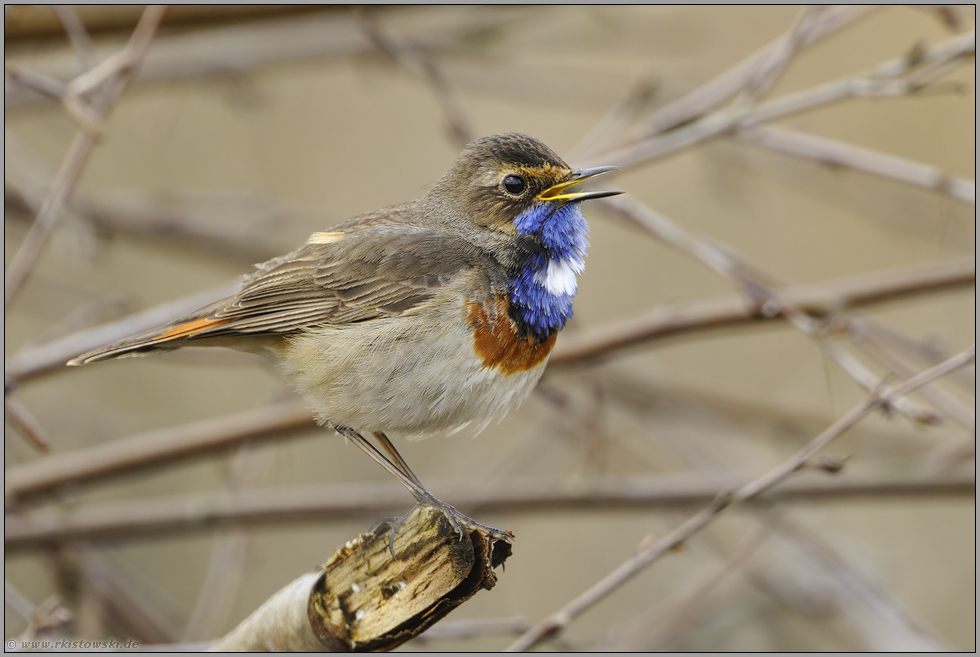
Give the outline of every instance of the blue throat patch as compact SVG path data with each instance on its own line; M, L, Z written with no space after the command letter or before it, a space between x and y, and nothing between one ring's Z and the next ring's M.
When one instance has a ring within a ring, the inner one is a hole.
M584 258L588 244L588 227L582 215L579 203L566 204L555 210L553 202L536 204L514 219L514 224L520 234L539 238L542 248L528 257L520 272L509 286L512 312L516 313L519 324L538 339L543 340L563 327L572 314L572 301L577 291L576 277L584 268Z

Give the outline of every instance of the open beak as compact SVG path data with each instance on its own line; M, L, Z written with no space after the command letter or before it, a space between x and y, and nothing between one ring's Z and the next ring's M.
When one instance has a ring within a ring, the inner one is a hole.
M604 166L587 169L575 170L568 180L548 188L539 195L538 200L551 202L558 201L571 202L602 198L617 195L623 193L622 191L600 191L578 192L566 192L567 189L597 175L621 169L617 166Z

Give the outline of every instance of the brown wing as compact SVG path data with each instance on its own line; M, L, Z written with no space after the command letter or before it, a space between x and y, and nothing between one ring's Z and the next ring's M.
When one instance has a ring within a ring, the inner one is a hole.
M290 254L261 264L246 280L240 292L167 325L82 355L69 363L75 365L104 360L124 355L179 347L198 339L249 334L281 334L297 331L309 326L358 322L405 312L424 303L461 273L481 264L493 268L493 262L475 246L463 239L428 229L402 226L369 228L346 233L316 233L306 245Z
M210 315L209 320L228 320L211 335L229 332L290 332L309 325L351 323L404 312L430 299L437 289L445 285L458 273L472 267L485 258L476 247L463 239L428 229L409 227L382 227L341 236L327 243L309 243L289 256L272 261L259 269L230 303Z

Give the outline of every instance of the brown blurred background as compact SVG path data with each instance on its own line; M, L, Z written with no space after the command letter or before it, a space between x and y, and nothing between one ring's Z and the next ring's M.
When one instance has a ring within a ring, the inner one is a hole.
M541 139L573 164L576 146L638 82L651 90L637 120L703 84L790 29L800 9L788 7L573 7L282 8L174 7L161 24L140 78L123 94L85 168L67 214L5 317L5 358L92 325L229 282L256 262L299 246L308 234L360 213L416 197L447 169L460 149L460 138L517 130ZM806 650L975 649L975 502L972 492L852 496L734 509L573 623L553 649ZM531 477L584 487L598 478L655 475L686 480L757 476L779 463L866 395L810 338L780 322L650 342L596 365L550 370L528 403L482 433L399 443L402 453L438 496L440 482L504 483ZM611 183L688 229L727 247L786 283L814 283L891 269L975 258L975 207L941 193L771 150L725 136L621 172ZM197 640L187 623L223 634L291 579L315 566L377 518L364 514L344 520L266 523L234 535L207 530L6 551L5 580L35 604L57 591L75 616L74 635L130 637L135 630L111 615L92 578L104 576L133 588L163 629L142 639ZM148 431L260 407L293 395L266 365L234 352L190 351L51 373L24 383L16 392L61 454ZM445 620L519 618L536 623L631 556L646 536L663 536L698 509L650 505L555 510L532 506L513 514L464 510L517 536L514 553L494 590L479 594ZM253 449L214 455L60 492L51 503L68 513L88 505L221 491L230 484L269 487L392 481L376 465L332 433L316 429ZM776 125L932 165L950 175L975 180L975 70L971 61L916 96L846 100L793 116ZM620 218L586 206L592 243L567 337L617 320L740 291L735 284ZM974 9L881 8L798 54L766 97L776 97L857 73L974 29ZM849 459L839 477L918 481L974 474L974 433L951 421L930 427L878 412L824 452ZM24 190L45 190L78 127L60 106L8 80L5 91L5 262L8 266L31 223ZM975 342L975 288L966 286L855 311L923 352L954 354ZM78 61L54 12L46 7L5 7L5 62L66 81L79 73ZM121 48L142 8L80 7L98 54ZM513 637L493 636L412 644L418 650L499 650ZM7 423L4 428L6 468L42 458ZM974 408L973 368L943 382L947 394ZM199 601L207 577L220 580L228 603ZM5 639L22 633L26 621L5 607ZM398 59L378 48L379 41L411 44ZM889 371L855 351L879 377Z

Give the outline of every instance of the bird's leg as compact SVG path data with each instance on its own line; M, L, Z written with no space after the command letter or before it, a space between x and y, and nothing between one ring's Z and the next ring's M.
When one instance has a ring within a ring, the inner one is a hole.
M353 429L333 424L334 429L346 437L391 474L411 492L416 499L429 494L410 470L406 473L396 464L382 454L375 446ZM398 459L401 463L405 463L399 454Z
M414 482L417 487L408 487L419 505L437 508L445 515L461 539L465 536L463 528L479 530L495 539L512 542L514 536L510 532L504 531L480 524L456 510L455 508L439 500L426 489L407 463L384 433L380 432L373 432L374 437L389 455L393 463L401 470L403 474ZM393 528L392 537L406 517L405 515Z
M384 433L380 432L373 432L374 437L387 453L393 462L404 474L412 479L418 486L424 490L424 487L421 482L404 459Z
M468 533L463 528L480 530L496 540L513 541L513 534L481 524L462 514L453 507L439 500L426 489L387 437L381 432L374 434L379 443L390 455L390 459L383 454L372 444L356 431L348 427L334 425L334 429L350 440L407 488L419 505L433 507L442 511L461 539ZM394 537L406 516L394 523L389 542L389 548L394 558L393 543Z

